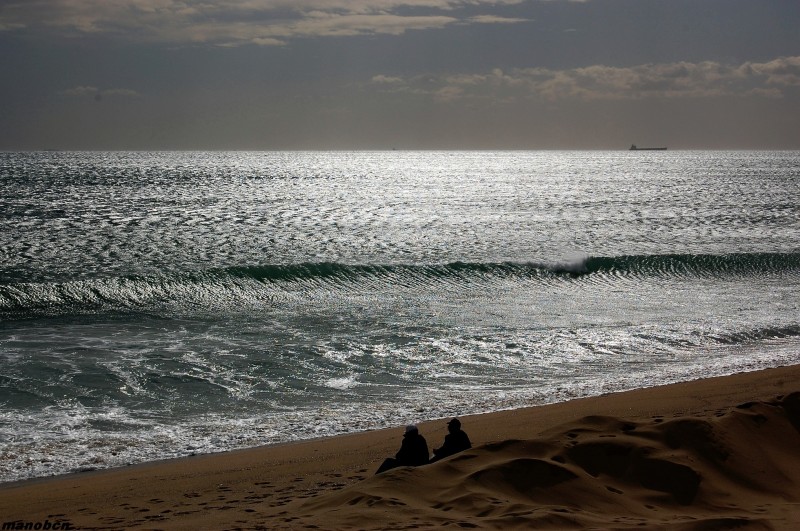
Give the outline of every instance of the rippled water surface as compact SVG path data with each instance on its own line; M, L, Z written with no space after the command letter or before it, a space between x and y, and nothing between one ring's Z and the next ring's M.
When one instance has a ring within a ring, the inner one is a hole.
M401 424L409 421L555 401L574 397L800 361L800 153L790 152L544 152L0 153L0 481Z

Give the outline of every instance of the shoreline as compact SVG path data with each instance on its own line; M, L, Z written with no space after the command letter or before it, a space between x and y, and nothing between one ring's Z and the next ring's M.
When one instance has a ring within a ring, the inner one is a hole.
M393 428L137 464L123 467L16 481L0 484L0 518L4 522L69 522L74 529L163 528L300 528L307 524L327 528L437 527L452 521L487 528L502 528L511 521L498 510L472 511L471 506L485 504L487 484L494 484L497 491L489 497L511 497L516 504L523 503L497 484L497 458L494 448L512 445L512 440L535 441L539 446L557 449L565 433L587 433L600 430L606 438L617 437L613 427L618 422L639 426L640 431L657 430L671 419L724 419L736 406L751 402L769 402L800 390L800 364L603 395L540 406L460 417L473 443L469 462L485 463L454 483L453 479L466 470L457 457L416 469L401 469L374 477L374 472L383 459L396 453L404 426ZM791 482L766 520L751 510L752 522L764 520L779 529L800 521L800 459L785 463ZM561 521L561 527L580 527L593 518L602 525L605 508L596 514L567 517L552 508L564 500L546 498L528 501L528 516L511 516L546 527ZM450 503L440 484L451 490L485 476L495 478L456 498L463 501L446 512L435 506ZM446 431L446 419L419 423L419 427L430 448L440 445ZM578 467L567 459L562 469L584 481ZM668 525L665 515L654 510L653 526ZM713 466L698 473L706 482L715 474ZM525 488L556 492L561 487L529 485ZM784 436L790 442L800 437L800 427ZM630 509L629 518L642 518L637 509ZM415 485L425 485L425 494L415 492ZM775 459L779 464L788 457L780 452ZM577 497L590 495L573 486ZM617 484L605 486L609 490L624 490ZM618 480L628 487L629 477ZM641 447L650 453L649 441ZM648 505L659 507L657 499ZM528 456L534 462L547 462ZM669 448L657 450L669 454Z

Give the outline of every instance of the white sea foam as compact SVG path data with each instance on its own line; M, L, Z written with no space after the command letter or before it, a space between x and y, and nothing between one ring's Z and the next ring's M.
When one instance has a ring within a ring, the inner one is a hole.
M347 377L335 378L331 378L325 381L325 385L330 388L343 390L353 388L358 382L354 376L345 376Z
M0 457L0 478L4 481L125 465L145 461L176 457L388 427L398 427L410 422L553 402L627 389L651 386L691 379L800 362L796 342L782 340L771 343L767 352L749 346L736 353L724 348L712 359L687 361L683 366L665 365L638 372L619 373L611 380L605 376L586 373L546 385L492 389L490 385L467 385L449 390L443 389L417 390L407 396L397 395L392 402L364 402L365 398L355 398L352 403L338 402L322 407L310 407L250 416L207 414L194 419L183 420L133 417L124 409L76 416L73 411L55 410L23 416L5 413L0 418L2 425L14 425L18 433L10 440L4 440ZM118 427L113 431L103 431L96 428L98 422L111 420ZM55 431L42 430L42 426L54 426Z
M46 172L35 154L0 154L0 365L0 481L387 427L436 418L524 406L711 375L800 362L800 323L797 318L800 266L796 245L800 222L794 211L800 200L798 153L663 153L656 167L613 153L418 153L214 153L50 154Z

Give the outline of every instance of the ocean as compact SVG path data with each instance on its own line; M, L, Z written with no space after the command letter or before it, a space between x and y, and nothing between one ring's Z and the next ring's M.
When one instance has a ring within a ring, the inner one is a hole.
M527 151L473 152L0 152L0 482L402 425L411 422L533 405L736 372L800 363L800 152L710 151Z

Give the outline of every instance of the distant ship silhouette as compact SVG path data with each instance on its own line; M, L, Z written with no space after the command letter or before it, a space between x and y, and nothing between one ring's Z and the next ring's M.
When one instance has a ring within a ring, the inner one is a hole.
M640 148L638 147L634 144L633 143L629 149L630 150L634 151L641 150L667 150L667 147L648 147Z

